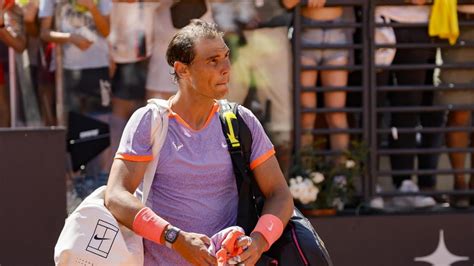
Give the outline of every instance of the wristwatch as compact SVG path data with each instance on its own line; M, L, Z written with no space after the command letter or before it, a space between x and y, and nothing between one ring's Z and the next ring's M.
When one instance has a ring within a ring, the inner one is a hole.
M173 244L174 243L175 243L179 235L180 229L176 227L169 225L165 232L165 245L169 248L171 249Z

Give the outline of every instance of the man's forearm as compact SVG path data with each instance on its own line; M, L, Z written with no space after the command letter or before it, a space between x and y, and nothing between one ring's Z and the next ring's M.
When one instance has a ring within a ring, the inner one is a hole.
M96 27L99 33L105 38L109 35L110 31L110 22L107 16L102 15L99 10L95 5L94 7L90 9L90 11L94 20Z
M41 39L46 42L52 42L61 44L70 42L71 38L71 33L66 33L48 30L42 30L41 35Z
M293 213L294 204L292 199L291 194L287 193L287 189L281 191L277 191L271 196L266 199L265 203L263 208L262 215L267 214L271 214L277 216L281 220L284 225L286 225Z
M14 37L5 29L7 28L1 28L0 31L0 40L4 42L7 46L12 47L15 51L19 53L23 52L26 47L26 39L23 37Z

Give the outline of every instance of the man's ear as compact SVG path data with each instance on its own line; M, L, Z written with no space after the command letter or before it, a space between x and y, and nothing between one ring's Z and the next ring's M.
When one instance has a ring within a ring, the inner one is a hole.
M178 78L183 78L189 75L189 70L187 65L181 62L177 61L175 61L174 63L174 67L175 73L180 77Z

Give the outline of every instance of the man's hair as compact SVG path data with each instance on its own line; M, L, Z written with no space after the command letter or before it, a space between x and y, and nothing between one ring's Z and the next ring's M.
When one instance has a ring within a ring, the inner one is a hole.
M167 61L170 66L173 67L176 60L185 64L190 64L194 60L195 56L195 51L194 46L197 41L201 39L208 39L223 38L223 32L219 31L215 23L211 23L198 19L193 19L189 24L180 30L174 35L169 44L167 49L166 56ZM175 80L179 80L179 76L175 72L173 73Z

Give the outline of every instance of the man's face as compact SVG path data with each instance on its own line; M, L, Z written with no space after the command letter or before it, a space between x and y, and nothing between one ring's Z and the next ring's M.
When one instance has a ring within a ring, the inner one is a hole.
M229 91L228 85L230 77L230 70L229 49L221 38L216 38L212 39L202 39L197 41L194 46L195 57L191 64L188 65L190 76L190 81L193 88L197 93L203 96L214 99L222 99Z

